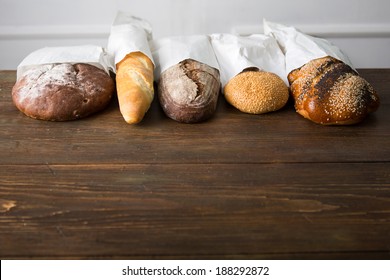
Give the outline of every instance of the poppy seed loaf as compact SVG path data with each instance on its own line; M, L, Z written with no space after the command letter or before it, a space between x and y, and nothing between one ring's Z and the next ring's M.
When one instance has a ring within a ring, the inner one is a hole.
M379 98L372 86L348 65L341 61L332 57L328 56L323 58L313 59L300 68L294 70L289 73L288 78L292 95L294 99L296 111L304 117L316 123L326 125L348 125L358 123L365 119L368 114L377 110L380 104Z

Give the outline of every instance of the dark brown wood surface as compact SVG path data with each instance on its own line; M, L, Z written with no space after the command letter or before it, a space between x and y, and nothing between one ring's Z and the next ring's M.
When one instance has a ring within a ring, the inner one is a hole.
M242 113L233 108L220 98L216 115L207 122L196 124L181 124L167 118L162 111L156 98L142 124L127 125L121 117L116 100L103 112L82 120L67 122L49 122L33 120L23 115L12 104L11 89L15 81L15 71L0 71L0 259L34 258L65 259L257 259L390 259L390 69L368 69L359 71L377 90L381 99L380 109L358 125L343 127L317 125L299 116L290 104L278 112L256 116Z

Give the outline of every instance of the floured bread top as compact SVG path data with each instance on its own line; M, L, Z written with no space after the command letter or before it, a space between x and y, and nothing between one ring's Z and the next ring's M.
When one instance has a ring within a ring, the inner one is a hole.
M84 117L102 109L107 105L111 98L114 91L114 82L104 71L92 65L79 63L79 64L60 63L62 64L46 64L37 66L27 71L17 82L13 88L12 93L13 100L17 108L27 115L33 118L45 120L59 121L72 120Z
M208 65L192 59L186 59L162 72L160 78L158 86L158 96L164 112L171 118L177 121L187 123L193 123L203 121L211 117L215 112L219 94L220 88L219 70Z

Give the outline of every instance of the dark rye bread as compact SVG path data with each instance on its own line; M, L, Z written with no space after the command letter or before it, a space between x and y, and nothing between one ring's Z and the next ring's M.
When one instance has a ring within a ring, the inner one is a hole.
M300 68L294 70L289 73L288 77L291 93L294 99L296 111L304 117L316 123L327 125L348 125L358 123L364 120L369 113L376 111L380 104L378 95L370 84L348 65L341 61L329 56L312 60Z
M216 109L220 87L220 75L218 70L203 63L190 59L186 59L164 71L161 75L158 85L158 95L160 103L166 115L171 118L179 122L188 123L194 123L203 121L209 119L214 113Z
M12 90L12 94L13 102L19 110L28 116L35 119L54 121L65 121L79 119L88 116L105 108L111 99L115 89L115 84L111 77L104 71L92 65L80 63L76 64L62 63L58 64L50 64L40 65L29 70L17 81Z

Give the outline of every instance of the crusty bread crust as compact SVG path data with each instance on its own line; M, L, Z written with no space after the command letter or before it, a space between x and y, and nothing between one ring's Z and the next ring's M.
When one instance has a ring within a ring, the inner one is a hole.
M162 72L160 78L158 86L158 94L161 106L167 116L179 122L188 123L194 123L204 121L210 118L216 110L220 88L220 75L218 70L208 65L192 59L185 59Z
M144 54L140 52L133 52L129 54L116 65L117 70L116 77L117 92L119 105L121 113L125 121L130 124L138 123L143 119L145 114L148 110L154 98L154 90L153 85L154 75L153 77L154 66L151 60Z
M79 119L104 109L108 104L115 90L115 84L111 77L104 71L92 65L80 63L76 64L61 63L59 64L47 64L36 66L25 73L15 84L12 90L12 95L13 101L17 108L29 117L42 120L57 121L65 121Z
M359 123L364 120L369 113L376 111L380 104L379 97L371 85L349 66L341 61L329 56L312 60L300 68L294 70L289 73L288 77L291 93L294 99L296 111L304 117L316 123L327 125L347 125Z

